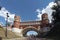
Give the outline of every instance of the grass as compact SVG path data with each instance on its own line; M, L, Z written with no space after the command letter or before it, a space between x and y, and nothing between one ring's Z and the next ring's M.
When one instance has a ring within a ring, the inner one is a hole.
M1 28L0 29L0 37L4 38L2 39L11 38L21 38L20 36L14 35L16 34L11 31L7 31L7 38L5 35L5 29Z
M0 28L0 32L2 29L4 28Z

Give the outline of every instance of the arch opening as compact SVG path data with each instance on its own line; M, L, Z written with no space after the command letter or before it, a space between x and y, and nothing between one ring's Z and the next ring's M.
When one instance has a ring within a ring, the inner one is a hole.
M35 31L31 30L32 31L28 31L26 34L26 36L37 36L39 34Z
M28 28L24 30L23 31L23 36L37 36L39 33L37 29L32 28Z

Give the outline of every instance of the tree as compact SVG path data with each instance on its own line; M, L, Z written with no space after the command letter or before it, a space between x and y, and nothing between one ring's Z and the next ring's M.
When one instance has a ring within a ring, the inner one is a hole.
M56 7L55 5L52 9L56 11L52 13L53 18L54 20L53 21L53 25L54 25L52 29L47 33L46 37L52 38L56 38L56 40L58 40L58 39L60 40L60 38L59 38L60 36L60 6L58 4Z
M53 23L60 22L60 6L56 6L55 8L55 5L52 9L56 11L52 13L52 15L54 20L52 21L55 22Z

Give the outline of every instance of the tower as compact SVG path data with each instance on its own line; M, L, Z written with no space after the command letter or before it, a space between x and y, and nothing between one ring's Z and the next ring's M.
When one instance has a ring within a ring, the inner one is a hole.
M14 19L14 26L15 28L19 28L20 24L20 16L15 16Z
M47 13L43 13L45 14L42 14L42 23L44 24L48 24L49 22L48 18L48 14Z
M48 15L49 14L46 13L42 14L42 20L48 19Z

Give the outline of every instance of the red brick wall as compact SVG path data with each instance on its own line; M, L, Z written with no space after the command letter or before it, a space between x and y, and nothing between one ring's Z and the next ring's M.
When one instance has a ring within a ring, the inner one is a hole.
M20 24L20 16L15 16L14 19L15 19L14 22L14 26L15 28L19 28Z
M42 15L42 20L47 19L48 19L48 15L49 14L45 13L43 14Z

